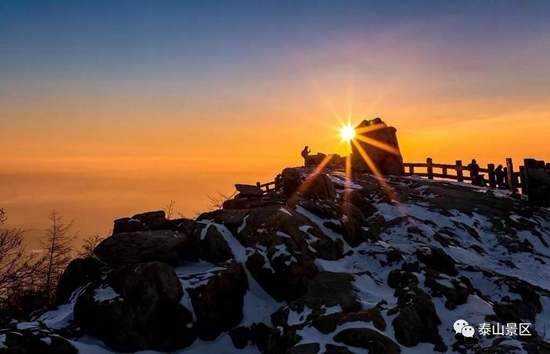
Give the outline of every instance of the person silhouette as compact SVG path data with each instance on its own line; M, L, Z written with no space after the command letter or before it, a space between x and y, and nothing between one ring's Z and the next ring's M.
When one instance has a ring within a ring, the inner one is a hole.
M465 168L470 171L470 176L472 179L472 181L475 177L479 176L479 166L476 161L475 159L472 159L471 163Z
M308 167L307 158L311 152L311 150L308 150L308 146L304 146L306 147L302 150L301 155L304 159L304 165Z
M484 178L484 175L480 175L479 172L480 168L475 159L472 159L472 162L465 168L470 171L470 175L472 182L473 186L474 185L485 187L486 186L486 182Z
M506 172L504 170L502 165L498 165L495 171L496 182L497 188L502 189L506 188L505 187L505 176Z

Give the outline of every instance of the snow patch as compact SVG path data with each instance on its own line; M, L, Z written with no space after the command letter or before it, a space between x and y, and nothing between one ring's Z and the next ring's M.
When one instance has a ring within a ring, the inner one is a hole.
M119 294L115 292L113 288L109 286L104 286L99 288L95 290L94 300L97 302L112 301L115 299L120 297L120 295Z
M289 215L290 216L292 216L292 214L287 210L283 207L282 207L278 210Z
M287 322L289 326L297 325L300 324L304 323L307 319L308 316L312 313L312 309L311 309L306 306L304 306L303 310L299 313L295 311L290 310L289 313Z

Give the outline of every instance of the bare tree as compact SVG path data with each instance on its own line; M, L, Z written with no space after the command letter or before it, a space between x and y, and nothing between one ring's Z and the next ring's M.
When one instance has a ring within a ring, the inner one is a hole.
M92 258L96 258L96 257L93 251L101 241L102 241L106 238L96 235L85 239L83 244L78 252L78 257L81 258L86 258L90 257Z
M34 285L37 272L41 267L44 261L40 254L26 252L26 248L23 242L24 229L8 229L0 230L0 299L5 299L8 295L19 292ZM7 214L0 208L0 227L3 226L7 218Z
M210 201L209 210L212 211L222 209L223 203L228 200L233 198L237 193L238 192L234 192L232 195L228 196L218 191L216 196L207 195Z
M169 204L167 204L163 210L164 210L166 215L166 219L170 220L174 214L175 212L175 203L177 203L173 200L171 200Z
M20 229L1 229L7 219L7 214L0 208L0 325L5 325L14 317L20 318L27 315L33 311L44 306L44 302L41 301L40 272L46 259L39 253L32 253L27 252L23 241L23 235L26 230Z
M42 246L45 252L46 260L45 271L45 279L44 290L47 297L50 302L55 298L55 288L62 273L68 264L72 259L73 248L72 244L77 235L75 234L71 236L69 233L73 225L72 221L67 224L63 221L63 217L56 211L52 210L49 216L51 223L50 227L46 230L45 237L42 241Z

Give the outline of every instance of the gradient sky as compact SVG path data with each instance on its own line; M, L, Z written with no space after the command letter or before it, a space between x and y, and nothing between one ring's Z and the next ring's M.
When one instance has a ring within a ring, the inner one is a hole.
M4 0L0 4L0 207L7 209L15 226L43 217L50 207L61 207L87 232L107 230L112 219L149 208L158 208L164 200L176 199L185 213L204 209L208 194L231 191L234 183L270 179L285 166L301 164L299 152L306 143L315 151L347 153L335 132L339 120L381 117L396 128L405 161L418 162L430 156L437 162L448 163L458 159L501 163L505 157L550 159L550 20L550 2L546 1L101 1L40 1ZM103 215L84 222L90 213ZM128 195L130 186L140 197ZM105 205L116 199L118 207Z

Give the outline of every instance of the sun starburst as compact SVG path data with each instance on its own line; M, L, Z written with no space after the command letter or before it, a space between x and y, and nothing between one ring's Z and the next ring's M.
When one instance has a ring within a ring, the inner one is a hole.
M353 139L354 139L356 134L355 132L355 128L350 124L348 124L341 127L340 133L342 141L349 142Z

